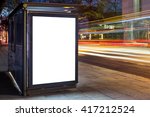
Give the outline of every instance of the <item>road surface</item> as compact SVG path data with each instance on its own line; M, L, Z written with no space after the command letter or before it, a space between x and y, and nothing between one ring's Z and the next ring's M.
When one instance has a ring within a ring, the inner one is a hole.
M83 46L79 46L79 61L87 63L101 67L119 71L136 75L148 78L150 78L150 48L138 47L114 47L102 46L104 47L98 46L85 46L81 45Z

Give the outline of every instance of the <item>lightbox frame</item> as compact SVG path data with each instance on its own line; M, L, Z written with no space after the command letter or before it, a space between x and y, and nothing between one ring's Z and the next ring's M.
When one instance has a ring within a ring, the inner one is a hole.
M28 23L29 23L27 27L30 33L28 37L30 38L26 41L30 40L30 44L29 42L27 45L29 44L28 49L29 51L30 49L30 53L29 53L27 62L28 64L28 81L27 79L28 84L27 89L45 88L51 88L60 87L60 88L64 86L72 86L77 84L78 82L78 18L76 14L62 13L54 13L38 12L40 13L34 12L30 12L32 13L28 13L27 20L28 18ZM32 73L33 69L33 42L32 44L33 37L33 33L32 35L33 31L33 16L37 16L50 17L60 17L75 18L75 34L76 32L75 37L75 80L73 81L58 82L54 83L49 83L33 85L33 71Z

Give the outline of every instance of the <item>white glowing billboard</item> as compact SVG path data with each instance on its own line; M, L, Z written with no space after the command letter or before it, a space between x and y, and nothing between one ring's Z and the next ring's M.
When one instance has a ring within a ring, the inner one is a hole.
M75 55L76 49L76 18L72 17L58 17L38 16L33 16L32 19L32 70L32 75L33 73L32 80L32 84L34 85L52 83L62 82L71 81L75 81L75 63L76 53Z

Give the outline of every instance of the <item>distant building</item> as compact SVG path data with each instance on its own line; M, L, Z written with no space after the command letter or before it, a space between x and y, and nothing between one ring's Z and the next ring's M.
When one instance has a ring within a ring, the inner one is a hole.
M150 10L150 1L148 0L122 0L122 14L126 14L138 12L142 12L148 10Z
M130 31L125 31L124 34L124 39L129 40L141 39L145 39L149 40L150 38L150 23L149 25L150 19L150 1L148 0L122 0L122 10L123 20L128 20L131 22L124 23L124 28L126 29L130 29ZM139 20L140 19L142 20Z

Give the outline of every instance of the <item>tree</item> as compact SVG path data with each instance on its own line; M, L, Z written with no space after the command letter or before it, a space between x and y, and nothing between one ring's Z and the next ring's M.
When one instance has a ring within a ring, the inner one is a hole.
M20 0L4 0L0 1L0 13L2 16L6 16L18 5L19 1Z
M95 0L85 0L88 5L88 6L92 6L92 5L94 1Z
M105 10L106 7L108 2L106 1L108 0L98 0L97 7L96 12L97 10L97 14L98 16L96 17L100 18L104 18Z
M90 21L93 20L101 19L104 18L104 10L106 6L106 0L85 0L86 3L81 7L83 8L80 8L80 12L83 14L80 16L85 17Z
M13 9L19 4L20 0L6 0L7 2L7 6L11 11Z
M79 8L78 9L80 16L89 20L89 21L94 20L105 18L107 15L107 17L114 16L118 14L118 11L122 12L121 11L121 1L123 0L27 0L30 2L35 2L37 1L53 3L62 3L77 4L81 4L83 5ZM3 7L4 7L4 11L3 14L7 14L8 13L12 10L13 10L16 5L18 5L18 4L20 0L1 0L0 3L0 12L1 12Z
M122 0L107 0L108 4L108 6L109 6L107 10L110 12L112 12L114 16L121 12L122 7L121 9L122 4Z
M1 0L0 3L0 14L1 12L2 11L4 6L6 2L6 0Z

